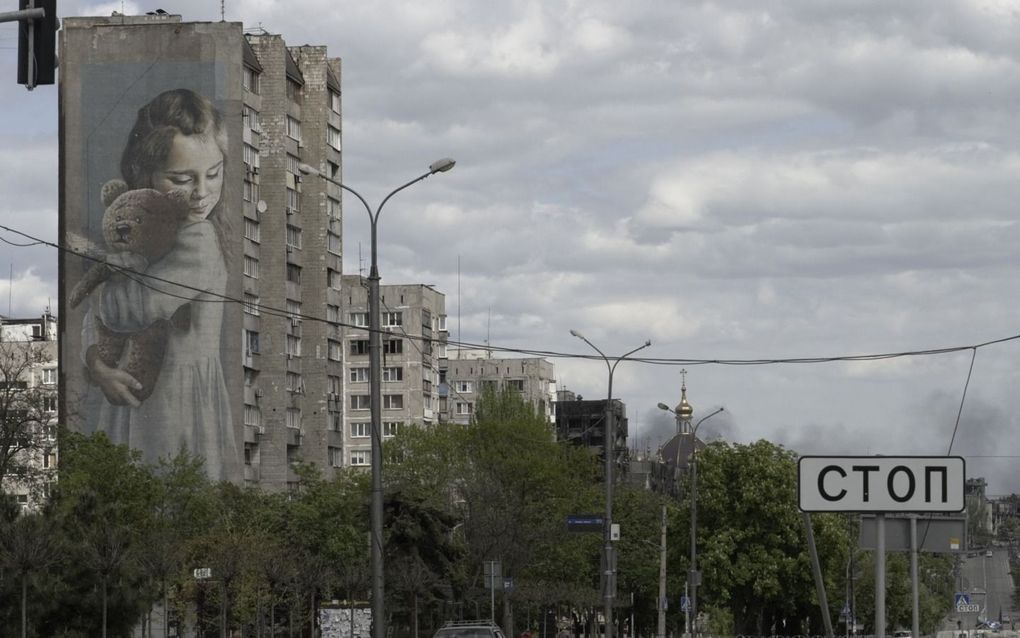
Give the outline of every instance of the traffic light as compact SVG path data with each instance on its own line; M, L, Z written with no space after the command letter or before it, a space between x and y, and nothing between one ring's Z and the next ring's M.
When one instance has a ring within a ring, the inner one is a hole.
M56 33L59 23L56 16L56 0L19 0L19 10L25 10L42 8L46 14L40 19L19 21L18 56L18 82L30 89L40 85L53 84L55 80L56 56Z

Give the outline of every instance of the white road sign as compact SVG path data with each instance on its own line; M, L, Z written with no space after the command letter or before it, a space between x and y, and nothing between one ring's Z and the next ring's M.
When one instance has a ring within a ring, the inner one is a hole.
M798 468L799 507L804 512L961 512L964 508L965 463L963 457L900 457L868 456L846 457L806 456L800 458Z

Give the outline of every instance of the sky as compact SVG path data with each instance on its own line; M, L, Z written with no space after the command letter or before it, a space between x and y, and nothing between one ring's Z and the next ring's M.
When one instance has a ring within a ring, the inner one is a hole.
M458 165L403 192L386 205L378 229L382 283L428 283L445 293L451 340L575 355L553 358L558 386L593 399L607 396L608 368L589 346L569 333L576 329L612 358L652 341L639 355L665 362L621 362L613 375L613 396L626 402L632 447L654 451L676 428L671 416L655 405L679 403L683 368L695 421L722 406L726 411L705 421L698 435L742 444L765 438L806 455L963 455L969 475L986 477L991 495L1020 492L1020 340L965 348L1018 335L1020 170L1020 2L1002 0L713 2L566 0L302 1L224 0L225 18L282 35L289 44L320 44L342 59L344 182L375 202L446 155ZM15 83L16 31L0 23L0 217L6 225L55 241L57 224L57 90L52 86L29 92ZM0 313L28 317L56 304L56 255L52 248L0 246ZM60 16L134 14L162 8L190 20L220 20L220 3L203 0L98 3L61 0ZM344 225L344 272L356 273L368 263L368 222L356 200L347 200ZM961 351L869 361L753 365L679 364L679 360L767 360L925 351L963 346Z

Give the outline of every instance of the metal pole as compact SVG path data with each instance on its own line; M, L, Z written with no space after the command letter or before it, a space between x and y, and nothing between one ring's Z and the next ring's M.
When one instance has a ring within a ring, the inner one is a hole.
M666 598L667 554L667 509L665 501L662 506L662 512L660 546L659 589L658 614L657 621L657 630L656 634L657 638L665 638L666 630L666 612L667 602Z
M689 581L685 580L684 593L686 598L688 596L688 602L687 607L685 611L685 633L687 636L691 636L691 621L690 610L689 587Z
M370 541L372 638L385 638L383 531L382 437L381 430L381 368L380 277L378 268L377 233L378 220L383 208L390 198L402 190L438 172L445 172L451 169L456 162L448 158L431 163L428 172L391 191L383 200L374 213L366 199L353 189L306 164L300 164L299 169L303 174L315 175L358 198L365 207L370 219L371 242L370 247L371 267L368 279L369 287L369 337L371 441Z
M615 363L610 364L610 358L579 332L571 330L572 335L584 341L600 355L608 368L608 387L605 413L604 442L605 513L603 534L604 540L603 554L605 563L604 572L604 604L605 638L613 638L613 609L615 594L615 569L611 533L614 483L613 468L615 464L615 422L612 401L613 378L616 366L622 361L636 352L651 345L650 340L616 359Z
M834 638L833 628L829 610L825 586L814 537L810 514L807 512L803 512L803 520L805 527L806 538L811 559L812 569L814 579L824 626L827 638Z
M918 571L917 517L917 514L910 514L910 541L911 547L910 566L912 586L912 638L920 638L919 623L919 594Z
M881 513L876 513L876 532L875 569L875 620L874 635L878 638L885 638L886 625L885 556L886 541L885 532L885 515Z
M692 633L699 636L699 629L697 611L697 590L699 585L700 575L697 569L697 542L696 538L697 524L697 459L696 436L692 430L692 447L691 464L692 484L690 510L690 569L691 573L689 577L690 589L690 600L691 616L693 620Z

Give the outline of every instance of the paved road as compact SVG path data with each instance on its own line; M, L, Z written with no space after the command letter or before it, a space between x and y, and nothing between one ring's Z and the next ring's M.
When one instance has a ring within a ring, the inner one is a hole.
M961 567L962 590L970 594L972 603L980 604L983 610L979 613L954 614L950 620L955 626L956 620L963 620L963 628L973 628L980 619L996 620L1001 616L1019 620L1017 611L1012 606L1014 587L1013 578L1009 572L1008 548L994 548L991 557L987 557L983 551L963 559Z

